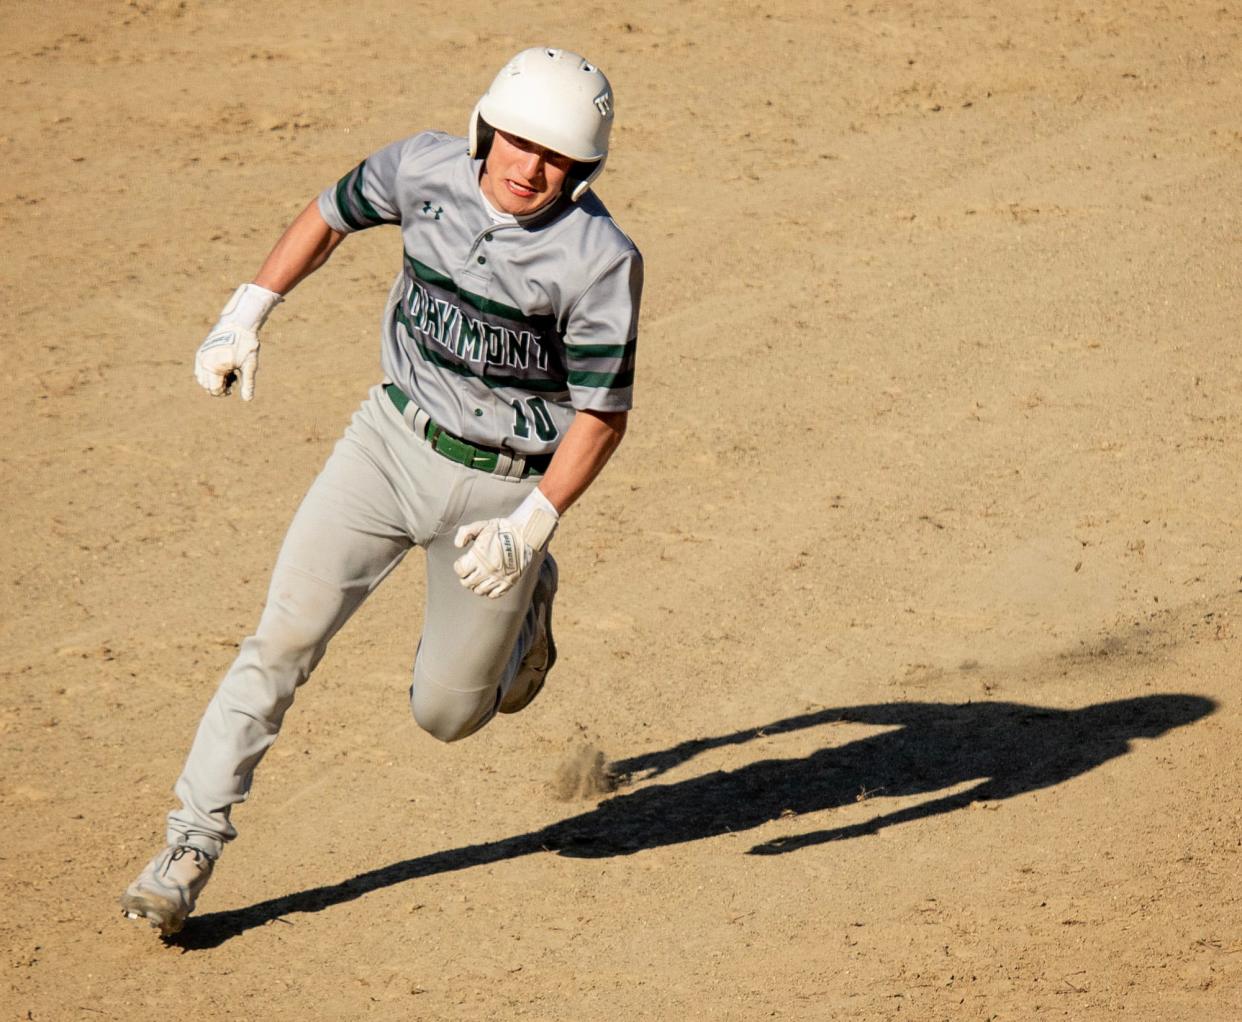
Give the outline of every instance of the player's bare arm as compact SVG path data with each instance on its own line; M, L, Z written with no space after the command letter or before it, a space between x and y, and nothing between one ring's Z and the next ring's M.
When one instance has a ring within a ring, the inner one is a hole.
M628 412L599 412L584 410L577 413L550 464L547 472L538 487L560 514L564 514L568 509L586 490L607 463L623 439L628 419Z
M255 284L283 296L287 294L305 278L323 266L333 251L348 236L331 228L324 220L318 209L317 200L312 200L289 226L268 255L254 279Z

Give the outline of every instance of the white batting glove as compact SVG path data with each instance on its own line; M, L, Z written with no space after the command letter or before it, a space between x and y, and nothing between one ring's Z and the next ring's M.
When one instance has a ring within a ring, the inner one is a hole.
M473 543L469 550L453 564L463 586L477 594L495 599L511 590L530 565L535 555L547 545L557 525L559 513L537 486L513 513L506 517L474 522L459 529L453 542L458 549Z
M198 383L213 396L224 396L229 394L234 383L240 378L242 399L248 401L253 399L259 347L258 332L272 310L282 299L281 295L253 283L240 285L223 309L217 322L195 355L195 377Z

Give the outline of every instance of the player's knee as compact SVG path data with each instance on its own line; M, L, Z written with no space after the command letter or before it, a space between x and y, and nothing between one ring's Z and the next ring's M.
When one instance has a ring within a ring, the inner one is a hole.
M442 742L455 742L467 737L481 728L495 712L496 696L490 691L477 693L449 691L432 683L416 682L411 689L411 710L416 721L422 729Z

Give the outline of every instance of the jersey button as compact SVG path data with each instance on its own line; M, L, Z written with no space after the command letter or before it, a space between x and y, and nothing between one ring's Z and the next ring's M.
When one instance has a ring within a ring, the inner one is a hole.
M485 256L481 255L477 257L477 263L480 265L485 265L487 260Z
M490 233L484 235L483 241L487 242L491 242L493 239L493 235Z

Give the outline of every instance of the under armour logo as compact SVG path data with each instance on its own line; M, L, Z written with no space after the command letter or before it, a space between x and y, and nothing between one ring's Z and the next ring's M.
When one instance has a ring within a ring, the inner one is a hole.
M425 201L421 211L425 215L433 216L436 221L439 221L443 212L444 212L443 207L435 207L434 210L430 201Z

